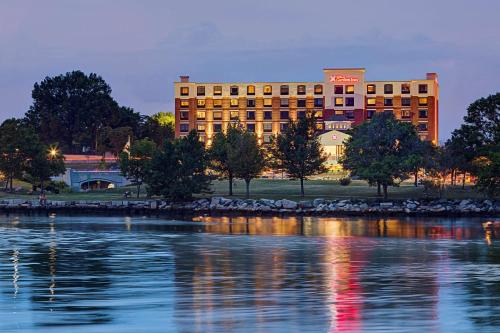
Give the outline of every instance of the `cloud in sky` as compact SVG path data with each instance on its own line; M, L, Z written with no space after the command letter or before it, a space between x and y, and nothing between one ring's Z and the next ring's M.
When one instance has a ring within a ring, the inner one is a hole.
M119 103L146 114L173 109L173 82L181 74L189 74L196 81L292 81L321 80L323 67L367 67L367 80L389 80L423 78L426 72L438 72L441 87L440 114L440 136L444 140L454 128L458 127L469 103L478 98L499 91L500 75L500 22L497 18L500 2L484 0L470 1L459 0L439 1L421 0L417 3L390 0L368 1L316 1L312 2L283 0L263 1L200 1L74 0L16 1L0 0L0 120L13 116L22 116L31 103L31 90L34 83L49 75L55 75L76 69L100 74L113 87L113 95Z

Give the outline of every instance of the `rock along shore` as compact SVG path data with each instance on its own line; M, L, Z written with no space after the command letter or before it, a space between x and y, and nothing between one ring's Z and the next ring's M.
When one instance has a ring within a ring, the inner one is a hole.
M60 201L50 200L43 206L36 200L12 199L0 200L0 212L7 213L68 213L150 215L198 215L202 214L213 215L296 215L321 216L367 216L371 215L388 216L500 216L500 201L484 200L409 200L387 201L349 200L327 200L318 198L313 200L293 201L285 199L278 200L262 199L230 199L222 197L213 197L209 199L201 199L189 202L177 203L159 200L134 201L130 200L108 201Z

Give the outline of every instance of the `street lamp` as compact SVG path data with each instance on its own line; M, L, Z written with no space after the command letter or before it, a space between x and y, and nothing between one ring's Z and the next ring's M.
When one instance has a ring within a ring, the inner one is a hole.
M58 154L58 152L57 148L53 147L52 146L49 150L49 155L51 158L55 158Z

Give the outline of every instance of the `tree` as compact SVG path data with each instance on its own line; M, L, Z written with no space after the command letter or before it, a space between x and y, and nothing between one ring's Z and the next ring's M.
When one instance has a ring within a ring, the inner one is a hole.
M234 166L229 159L228 156L229 147L237 145L237 138L241 136L243 132L239 125L229 125L226 133L220 132L215 135L208 151L208 155L210 162L210 168L217 174L220 179L228 179L229 187L229 195L232 196L233 192Z
M80 71L75 71L53 77L47 77L40 83L35 83L32 93L33 103L26 114L26 121L38 134L42 143L47 144L58 142L63 152L80 152L85 149L96 150L98 134L99 130L107 126L114 128L127 126L132 128L135 134L139 134L141 119L140 115L129 108L120 106L111 96L111 88L101 77L93 73L87 75Z
M121 152L119 155L119 163L122 174L134 184L137 188L137 197L139 197L141 185L149 175L151 171L151 167L152 159L156 150L156 144L152 141L147 139L143 139L134 142L131 146L129 152Z
M496 151L492 151L488 156L479 159L475 162L478 168L477 174L478 178L477 186L479 190L487 195L492 198L498 197L500 194L500 145L497 144Z
M304 196L304 179L310 176L321 173L326 171L324 164L327 158L318 139L318 133L316 129L315 117L312 115L301 119L297 122L289 122L288 127L285 131L272 138L273 165L283 168L291 178L299 179L301 188L301 196Z
M153 158L151 166L151 173L147 180L148 190L151 195L159 195L174 200L184 200L191 199L193 194L204 193L209 193L210 178L207 174L208 159L203 144L199 140L197 133L193 130L185 137L176 139L172 141L166 141L162 150L158 151Z
M39 141L35 132L20 120L12 118L4 121L0 127L0 171L6 179L5 185L5 189L10 188L11 192L13 190L13 178L20 178L27 167L30 159L38 153L39 145Z
M246 187L246 198L249 198L249 189L251 180L261 174L266 165L266 162L262 148L259 145L255 134L247 131L243 131L239 130L232 133L228 133L229 139L229 143L227 146L227 159L229 168L233 170L235 177L241 178L245 181Z
M159 112L149 117L144 117L141 135L142 138L148 138L155 142L158 148L163 147L165 140L174 140L175 129L174 122L175 118L172 113L164 112Z
M414 142L414 146L410 150L409 154L405 160L408 170L413 173L414 179L414 186L417 187L418 185L418 173L423 169L430 167L430 162L429 157L432 155L435 148L431 142L418 140Z
M103 155L107 152L111 152L114 156L118 156L123 149L127 143L129 139L133 137L133 131L131 127L122 127L112 128L107 126L99 130L98 136L97 147L97 152Z
M396 185L401 181L407 178L410 170L408 160L417 144L418 135L414 126L410 124L397 121L391 112L383 112L381 113L376 113L371 120L353 128L351 132L351 136L345 143L345 152L341 162L344 168L350 171L352 176L358 176L362 179L366 180L371 184L381 184L384 192L384 199L388 197L387 187Z
M34 186L40 186L41 192L44 192L45 186L45 182L50 181L50 177L59 175L64 173L66 169L64 162L64 158L55 147L48 147L39 143L36 151L29 161L26 170L26 174L25 178Z

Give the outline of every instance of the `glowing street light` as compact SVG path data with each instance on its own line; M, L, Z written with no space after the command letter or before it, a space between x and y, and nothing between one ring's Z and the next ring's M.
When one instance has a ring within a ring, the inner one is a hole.
M51 147L49 150L49 155L51 158L55 158L58 154L58 150L54 147Z

